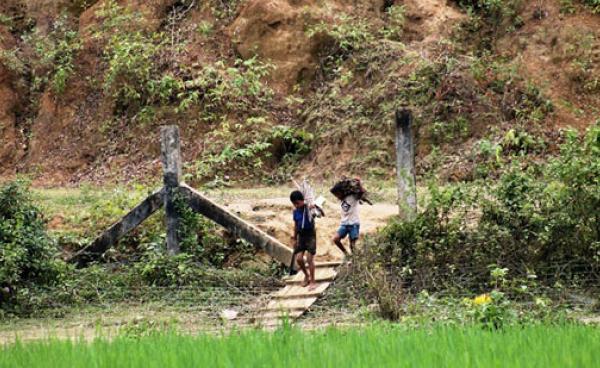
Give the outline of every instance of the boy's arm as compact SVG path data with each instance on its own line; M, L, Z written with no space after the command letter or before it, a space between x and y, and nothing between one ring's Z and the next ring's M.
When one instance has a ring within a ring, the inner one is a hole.
M291 237L293 243L292 243L294 247L296 247L297 237L298 233L296 225L294 224L293 230L293 234L292 239Z

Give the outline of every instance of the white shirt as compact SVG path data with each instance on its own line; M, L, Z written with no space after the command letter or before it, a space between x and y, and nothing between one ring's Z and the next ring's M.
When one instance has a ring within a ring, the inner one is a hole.
M360 224L359 213L359 202L354 195L348 195L341 203L341 225L356 225Z

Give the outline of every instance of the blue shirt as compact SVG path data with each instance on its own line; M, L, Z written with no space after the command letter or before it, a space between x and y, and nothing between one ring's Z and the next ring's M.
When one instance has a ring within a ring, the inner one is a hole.
M296 230L300 231L307 230L314 230L315 228L314 220L311 217L310 212L306 206L301 207L303 208L298 208L294 209L293 214L293 219L295 223Z

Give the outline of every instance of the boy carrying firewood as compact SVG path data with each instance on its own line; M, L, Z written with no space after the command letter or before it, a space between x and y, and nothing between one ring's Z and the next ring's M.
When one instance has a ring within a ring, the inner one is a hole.
M315 266L314 257L316 253L316 233L315 220L311 210L305 202L304 194L297 190L291 193L290 199L294 207L293 214L294 226L293 239L295 260L303 273L305 277L302 286L309 286L309 290L316 289L315 274ZM305 251L307 254L308 272L304 259Z
M341 210L341 220L340 225L332 240L335 245L343 252L346 257L350 255L342 243L342 239L349 237L350 247L351 252L355 253L355 246L360 234L360 227L359 204L362 201L372 204L366 196L366 192L359 178L354 179L342 178L342 180L335 184L330 191L334 196L340 200Z

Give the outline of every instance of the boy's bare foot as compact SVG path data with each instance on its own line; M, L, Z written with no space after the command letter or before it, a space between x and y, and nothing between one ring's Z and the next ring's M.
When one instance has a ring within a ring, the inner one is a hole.
M305 276L305 278L302 284L300 285L303 287L305 287L309 285L310 283L308 276Z
M310 283L309 286L308 290L311 291L316 289L317 287L317 285L314 281Z

